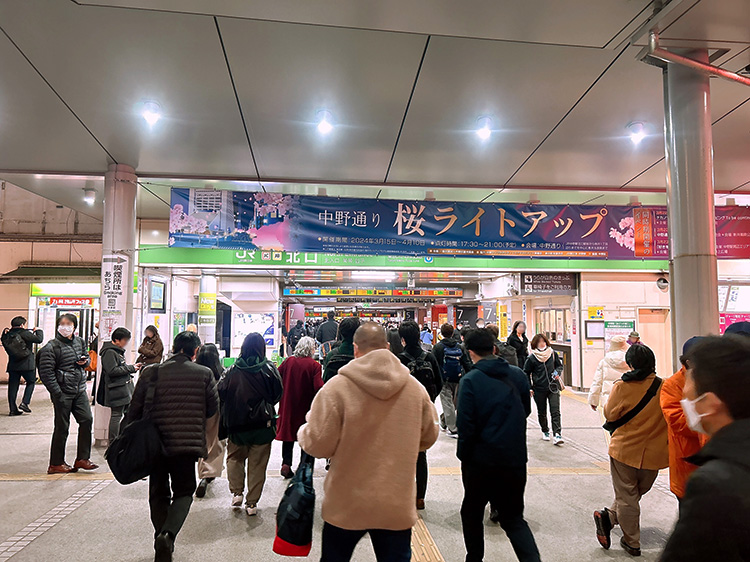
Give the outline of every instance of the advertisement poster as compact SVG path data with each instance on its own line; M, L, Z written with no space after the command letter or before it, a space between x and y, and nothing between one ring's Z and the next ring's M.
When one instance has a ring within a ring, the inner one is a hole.
M216 325L216 293L206 293L202 292L199 293L198 316L198 325Z
M276 328L277 322L275 313L234 313L234 334L233 347L240 347L246 336L251 333L258 333L262 335L268 347L274 347L277 345L276 338Z
M635 328L635 320L619 320L617 321L605 321L604 328L605 350L609 349L611 339L616 336L624 336L626 339Z
M100 303L100 318L99 335L100 341L109 341L114 330L118 327L127 325L126 317L127 297L123 283L124 276L128 270L128 256L121 254L112 254L102 256L101 279L102 297Z

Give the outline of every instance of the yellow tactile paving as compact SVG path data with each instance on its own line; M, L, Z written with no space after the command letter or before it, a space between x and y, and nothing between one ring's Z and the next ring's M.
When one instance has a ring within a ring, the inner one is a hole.
M411 544L412 544L412 562L445 562L440 552L422 518L420 517L413 529Z

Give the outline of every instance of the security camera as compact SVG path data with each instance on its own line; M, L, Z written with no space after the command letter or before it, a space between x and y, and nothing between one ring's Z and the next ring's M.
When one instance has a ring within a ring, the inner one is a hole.
M657 288L662 291L667 291L669 287L669 280L664 277L659 277L656 282Z

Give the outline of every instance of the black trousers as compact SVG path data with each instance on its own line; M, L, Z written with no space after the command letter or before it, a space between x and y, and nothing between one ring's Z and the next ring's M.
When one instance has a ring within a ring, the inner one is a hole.
M417 499L424 499L426 495L428 479L428 466L426 452L421 450L418 455L416 472L417 486Z
M461 515L465 545L467 552L466 562L482 562L484 555L484 525L485 508L489 502L498 513L499 522L509 539L520 562L540 562L540 556L532 533L523 516L524 506L524 494L527 476L526 467L492 467L463 462L462 467L462 477L465 493L461 509Z
M65 463L66 444L69 433L71 413L78 424L77 460L88 460L91 454L93 417L87 395L85 391L80 391L76 394L63 394L60 398L53 400L54 410L54 428L51 445L50 460L50 465L57 466Z
M25 379L25 388L22 400L22 403L28 406L30 403L35 386L36 376L35 371L9 371L8 390L9 411L13 413L19 410L16 403L18 391L20 387L21 378Z
M549 403L549 410L552 420L552 430L554 435L561 434L562 430L561 422L560 397L560 393L553 393L548 390L539 390L534 388L534 399L537 406L539 423L541 427L542 432L549 433L549 427L547 415L547 409Z
M411 544L412 529L407 529L402 531L382 530L347 530L325 523L323 529L321 562L346 562L350 561L356 546L365 534L369 534L371 539L377 562L408 562L412 559Z
M190 456L174 456L164 458L149 476L149 500L151 520L155 531L155 537L162 532L167 532L176 538L189 513L196 487L196 466L197 458Z

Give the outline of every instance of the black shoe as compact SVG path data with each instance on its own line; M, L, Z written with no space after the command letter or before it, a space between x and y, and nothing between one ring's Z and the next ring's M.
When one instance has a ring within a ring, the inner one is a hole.
M23 412L17 409L9 412L9 416L18 416L23 415Z
M641 557L641 549L639 548L632 547L626 543L624 537L620 539L620 544L625 551L630 555L634 557Z
M209 484L209 479L205 478L200 480L194 495L198 498L203 498L206 494L207 488Z
M161 532L156 538L154 543L155 555L155 562L172 562L172 556L174 549L174 539L168 532Z
M23 403L19 405L19 409L24 412L26 413L30 413L32 412L28 405Z
M494 509L490 508L490 516L489 518L492 523L498 524L500 520L500 516L498 511Z
M611 546L611 536L612 524L608 509L605 508L600 511L594 511L594 518L596 526L596 532L597 540L604 549L609 549Z

